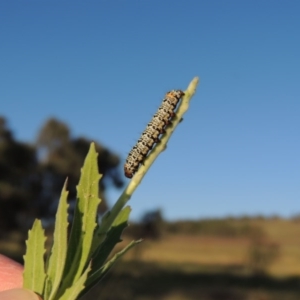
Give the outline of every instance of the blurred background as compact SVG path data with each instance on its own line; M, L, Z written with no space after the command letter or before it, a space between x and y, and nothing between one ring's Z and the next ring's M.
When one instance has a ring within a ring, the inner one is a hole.
M123 173L123 165L128 153L160 104L165 93L171 89L185 89L194 76L200 76L200 84L183 121L169 141L167 150L157 159L130 201L132 210L130 227L124 232L124 243L142 237L145 241L130 252L85 299L181 300L192 299L215 300L292 300L300 298L300 143L299 138L300 116L300 34L300 1L220 1L181 1L100 1L14 0L0 2L0 245L0 252L22 262L28 230L36 217L42 219L51 240L54 218L62 186L67 177L71 208L74 203L80 170L91 141L95 141L99 157L99 170L104 176L100 184L102 202L99 211L100 217L115 202L128 182Z

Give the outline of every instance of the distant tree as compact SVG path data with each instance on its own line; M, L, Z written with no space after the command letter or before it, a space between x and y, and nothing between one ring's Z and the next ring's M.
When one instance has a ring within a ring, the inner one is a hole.
M256 275L265 275L270 267L280 256L280 247L279 243L271 240L263 229L262 227L256 226L256 230L252 230L252 233L249 238L250 242L246 260L247 262L248 268L250 272Z
M163 233L163 224L164 222L162 212L160 209L156 209L158 210L149 211L144 214L141 220L141 237L145 239L158 240L160 239Z
M34 210L31 202L40 192L40 183L37 175L38 165L36 150L32 145L16 141L12 133L7 127L6 120L2 117L0 117L0 232L7 232L7 230L18 228L21 224L26 227L26 224L23 223L25 216L34 215Z
M69 200L72 207L76 199L76 186L79 180L80 172L85 157L88 151L91 141L83 137L75 138L71 137L69 128L66 124L53 118L47 121L40 131L35 145L30 145L15 140L11 131L7 128L5 119L0 117L0 231L4 232L14 229L23 229L27 231L34 218L40 218L51 224L53 220L63 184L68 177ZM109 185L119 188L124 184L118 168L120 163L119 157L95 141L96 149L99 154L98 158L99 170L103 175L100 185L100 197L103 201L99 209L99 213L103 213L107 208L107 200L104 193Z

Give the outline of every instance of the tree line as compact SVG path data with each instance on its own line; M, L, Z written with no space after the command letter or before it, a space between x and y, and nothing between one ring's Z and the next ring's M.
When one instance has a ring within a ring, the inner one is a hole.
M35 218L39 218L47 224L52 224L54 219L60 195L64 182L68 179L67 188L69 192L69 199L70 207L74 206L76 198L76 186L79 180L80 172L85 157L92 141L84 137L73 137L67 124L54 118L47 120L39 131L36 140L32 143L18 141L9 127L5 118L0 116L0 235L6 234L14 230L27 232ZM120 158L116 154L94 140L98 154L98 163L99 171L103 176L99 184L101 203L99 207L100 215L107 210L107 200L105 196L105 190L111 186L119 188L124 184L120 170Z

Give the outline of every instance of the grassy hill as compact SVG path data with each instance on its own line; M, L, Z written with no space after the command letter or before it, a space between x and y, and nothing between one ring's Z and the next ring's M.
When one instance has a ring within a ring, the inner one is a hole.
M185 221L163 225L163 233L161 239L154 241L146 239L140 247L129 253L123 262L117 265L114 271L108 275L102 288L96 289L85 299L125 299L148 300L152 299L161 300L274 300L300 300L300 222L296 220L287 220L275 218L271 219L255 218L256 219L242 218L244 219L206 220L197 222ZM268 259L275 244L277 251L273 259L264 265L264 261ZM258 273L255 265L256 258L263 266L263 272ZM251 262L251 254L256 248L256 256ZM131 239L127 237L126 242Z
M189 264L196 268L199 264L199 267L215 265L222 266L241 266L246 265L251 245L255 242L255 239L260 238L264 244L275 244L278 248L279 253L277 258L269 267L266 272L274 276L281 276L300 275L300 221L296 220L274 219L237 219L227 220L208 220L196 222L181 222L176 223L177 231L173 232L174 224L167 224L165 232L159 241L146 240L140 247L142 247L139 259L145 261L154 261L162 264L169 263L182 264L182 268ZM133 252L128 255L134 256Z

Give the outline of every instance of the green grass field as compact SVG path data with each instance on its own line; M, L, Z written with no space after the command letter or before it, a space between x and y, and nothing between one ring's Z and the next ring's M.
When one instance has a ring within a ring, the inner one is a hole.
M140 246L141 248L139 260L147 262L155 262L161 264L177 264L182 265L182 268L191 265L196 269L198 265L202 270L205 265L208 268L216 265L224 267L237 266L243 266L246 262L250 242L248 237L225 237L189 235L167 235L162 240L157 242L146 241ZM249 222L261 228L266 232L268 239L278 244L280 250L279 257L272 263L267 271L270 275L279 277L286 276L300 275L300 222L279 219L281 220L254 220ZM126 258L132 259L135 254L133 250Z
M128 254L105 279L102 286L93 290L85 299L118 299L123 300L127 299L146 300L154 299L159 300L226 300L300 300L300 222L289 220L275 219L273 220L248 220L251 226L259 227L265 232L268 239L279 245L279 254L277 259L267 267L264 275L253 275L247 263L250 241L249 237L238 236L234 237L199 235L195 234L187 235L178 234L166 235L158 242L146 241ZM244 222L235 220L231 222Z

